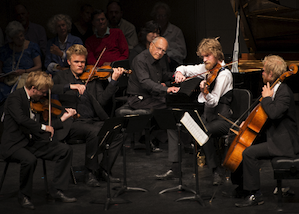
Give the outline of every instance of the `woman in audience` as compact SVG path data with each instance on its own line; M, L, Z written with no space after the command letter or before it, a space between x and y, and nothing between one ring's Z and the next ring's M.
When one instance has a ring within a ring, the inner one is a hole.
M15 84L22 78L26 78L26 74L32 71L40 70L42 66L41 57L41 53L38 44L29 41L25 39L24 34L24 28L21 23L15 21L11 21L7 26L5 31L8 41L9 42L0 48L0 102L2 105L5 100Z
M160 28L158 24L156 23L151 22L147 22L144 28L142 28L138 35L138 38L139 42L130 52L129 59L130 65L135 57L140 53L146 49L148 49L150 44L156 37L160 35Z
M66 57L66 52L68 48L74 44L79 44L83 45L82 40L78 37L74 36L70 33L72 24L71 19L68 15L61 14L57 14L50 19L48 23L48 27L51 32L56 35L56 36L48 41L47 45L45 63L46 68L48 73L55 75L55 72L62 70L65 70L69 68Z

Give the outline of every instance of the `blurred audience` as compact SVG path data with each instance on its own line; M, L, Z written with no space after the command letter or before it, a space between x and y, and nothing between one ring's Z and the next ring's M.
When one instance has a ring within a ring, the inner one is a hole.
M2 103L7 97L11 91L13 87L22 76L25 78L25 75L22 75L33 71L40 70L42 66L40 49L37 43L26 40L24 34L25 30L23 26L20 22L16 21L11 21L7 26L5 31L8 41L9 42L0 48L0 76L1 74L0 83L0 102Z
M117 1L110 1L107 5L107 13L106 13L110 28L117 28L121 29L127 41L129 50L133 49L138 43L137 35L135 27L133 24L122 18L123 14L123 12L121 4Z
M161 36L165 37L167 40L169 45L167 50L167 54L170 68L171 71L174 71L176 67L177 67L184 62L182 61L186 58L187 54L186 46L184 36L181 30L181 29L174 25L169 22L171 11L169 7L166 3L161 2L157 2L154 6L151 15L153 17L153 21L159 24L161 28Z
M25 5L19 4L15 6L14 16L15 14L15 20L19 21L23 26L25 30L25 39L34 42L38 44L42 52L43 56L45 56L46 52L47 38L46 32L44 27L38 24L34 23L29 20L29 12L27 9Z
M1 48L4 44L4 35L2 30L0 27L0 46Z
M55 15L49 20L48 25L49 30L56 36L48 41L47 45L45 62L45 66L47 70L47 73L54 75L57 71L69 69L69 67L66 56L66 50L74 44L79 44L83 45L82 41L78 36L74 36L70 33L72 24L71 19L68 15L60 14Z
M108 28L108 21L105 14L102 10L95 10L92 16L92 23L95 29L95 34L87 39L85 45L88 51L87 63L90 65L94 65L102 52L103 54L99 61L99 63L95 66L109 65L114 61L123 60L128 58L129 52L128 47L125 36L120 29L114 28ZM102 51L106 48L104 52Z
M91 22L91 16L94 10L92 6L89 4L83 4L85 5L81 6L79 15L78 20L74 21L72 25L71 34L78 37L85 43L86 39L94 34Z

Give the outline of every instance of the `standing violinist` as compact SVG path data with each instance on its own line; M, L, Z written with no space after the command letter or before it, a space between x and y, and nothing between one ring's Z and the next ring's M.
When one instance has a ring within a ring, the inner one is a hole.
M4 128L0 146L0 154L2 158L8 161L15 161L20 162L20 187L18 196L18 200L23 208L31 209L35 208L31 201L33 177L37 162L37 158L55 161L55 170L53 176L53 182L51 186L50 193L54 198L63 202L75 202L77 198L70 198L64 195L63 190L66 190L69 182L70 172L69 174L72 158L72 148L65 144L59 142L54 134L54 129L62 128L63 124L67 122L69 118L76 114L75 109L67 109L60 119L53 120L51 125L45 125L39 122L38 118L38 114L33 113L30 107L30 100L38 101L42 97L46 95L53 85L53 81L51 77L44 72L38 71L30 72L23 88L18 89L9 95L5 103L4 112Z
M89 81L86 85L80 78L80 77L84 71L87 54L87 50L83 45L75 44L67 50L67 59L70 69L57 72L53 79L54 80L53 93L58 95L59 99L63 106L75 108L80 116L79 118L71 120L65 124L64 128L57 133L58 140L65 140L66 142L74 140L84 140L86 144L85 161L85 181L88 186L97 187L100 185L96 175L101 175L103 179L107 179L107 167L106 160L109 164L109 169L111 169L122 146L122 138L121 133L115 136L109 148L109 161L104 156L100 165L98 162L98 156L91 157L97 150L100 138L97 135L108 116L103 107L116 91L117 89L118 79L122 74L124 70L123 68L113 68L113 72L111 76L111 80L105 90L103 88L100 80L96 79ZM120 178L115 178L111 176L110 178L110 182L120 182Z
M262 89L262 99L260 103L268 118L266 123L263 128L267 138L265 142L253 144L245 149L242 154L243 162L232 176L232 182L239 185L234 191L231 196L239 197L246 196L244 200L234 204L238 207L245 207L255 205L259 205L264 203L262 194L260 190L260 167L259 160L264 159L270 159L281 156L286 157L295 157L299 150L299 137L297 133L296 114L296 108L292 91L287 85L288 84L278 82L273 88L269 87L286 71L287 67L285 61L280 57L275 55L265 56L263 63L263 71L262 76L264 84L265 84ZM241 171L243 176L238 175L237 171Z
M205 104L203 116L203 121L207 129L207 134L212 137L202 146L206 157L206 162L209 168L212 169L213 175L213 185L220 185L222 181L221 173L222 174L220 158L218 156L216 152L216 147L214 141L215 137L222 136L228 132L231 125L225 120L218 116L218 112L225 117L230 118L232 114L230 107L231 99L232 101L233 78L230 70L223 66L225 65L224 60L224 56L220 42L216 39L212 38L204 38L200 43L197 50L197 55L203 58L203 64L195 65L180 66L176 68L175 77L175 81L178 83L184 81L187 77L191 77L195 76L203 79L200 83L200 90L201 92L198 97L198 102ZM210 73L206 72L210 70Z

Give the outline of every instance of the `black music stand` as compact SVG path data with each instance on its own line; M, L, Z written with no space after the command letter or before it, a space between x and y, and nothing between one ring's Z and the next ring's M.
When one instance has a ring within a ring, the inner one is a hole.
M134 115L130 116L125 116L124 119L125 117L123 132L127 133L142 132L145 127L150 121L151 115ZM126 169L126 149L124 143L123 146L123 184L121 188L115 193L114 197L117 197L122 194L128 191L139 191L148 192L148 190L142 188L136 187L128 187L127 185L127 181L126 176L127 178Z
M178 163L179 161L179 185L174 187L163 190L158 193L162 194L166 192L173 191L189 191L193 193L195 193L195 191L187 187L182 184L182 169L181 165L182 159L182 149L180 139L180 133L182 124L180 123L180 119L185 111L169 109L162 109L160 110L155 110L153 113L154 117L158 124L161 129L177 129L178 133L178 145L179 153L178 151L179 158Z
M100 137L101 141L99 142L98 149L95 153L91 158L92 158L96 155L103 152L104 149L104 155L108 160L109 158L109 152L108 152L110 144L112 140L114 135L120 133L123 126L124 120L124 118L120 117L114 117L116 118L111 118L106 120L103 126L99 132L98 135ZM119 204L130 203L130 201L118 198L113 198L111 197L110 188L110 174L109 161L107 161L107 195L106 200L94 200L89 203L100 204L105 204L104 210L108 210L110 204Z

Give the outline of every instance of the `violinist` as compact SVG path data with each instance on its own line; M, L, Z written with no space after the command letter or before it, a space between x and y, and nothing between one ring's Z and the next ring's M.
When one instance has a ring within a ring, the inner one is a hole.
M46 95L53 85L53 81L51 77L44 72L38 71L30 72L25 83L25 87L18 89L9 95L5 103L4 112L4 128L0 146L0 152L1 158L11 161L16 161L20 162L20 187L18 197L18 201L23 208L34 209L34 205L31 201L32 191L33 176L37 161L37 158L48 160L56 161L55 166L55 171L53 177L53 181L51 186L50 193L54 198L63 202L75 202L77 198L70 198L64 195L63 191L67 189L70 173L69 174L72 158L72 148L65 144L58 141L54 134L54 130L61 128L66 121L77 112L73 109L67 109L60 119L53 120L51 125L45 125L39 122L38 115L33 113L30 108L30 98L37 101L42 97Z
M299 137L297 133L296 114L296 109L293 94L290 88L284 83L277 83L273 88L269 87L285 72L286 72L287 66L285 62L281 57L275 55L265 56L263 63L263 69L262 78L265 85L262 87L262 95L261 106L269 118L263 128L264 132L266 135L266 140L259 143L255 143L244 150L242 154L243 161L237 170L232 175L232 183L239 185L230 195L236 197L245 197L245 199L234 204L238 207L245 207L255 205L259 205L264 203L263 196L260 190L260 167L259 160L264 159L270 159L281 156L286 157L295 157L299 150Z
M203 150L205 154L207 166L212 169L213 177L213 185L220 185L222 182L222 172L220 159L216 152L216 147L214 141L215 137L222 136L228 132L231 125L225 120L218 116L219 113L227 118L230 118L232 113L230 108L230 104L232 99L233 79L231 72L225 67L221 67L225 64L221 44L217 39L211 38L205 38L198 44L197 55L203 59L203 64L195 65L180 66L176 68L175 77L175 81L178 83L183 81L188 77L202 78L203 79L200 83L200 90L201 92L198 97L198 102L205 104L204 111L202 118L207 130L207 135L212 137L203 145Z
M111 80L104 91L101 81L98 79L94 79L86 84L80 79L85 67L87 54L87 50L83 45L75 44L67 50L67 59L70 69L64 71L60 71L53 77L54 85L52 90L53 94L57 94L63 107L71 107L77 110L80 117L72 120L64 126L65 127L56 134L59 140L69 141L76 140L82 140L86 143L85 164L85 181L88 186L96 187L100 186L98 179L95 177L99 174L103 179L107 180L107 165L104 161L108 161L111 169L116 159L118 153L122 145L122 137L120 134L115 136L109 148L109 161L104 157L99 165L98 160L98 155L91 159L91 157L97 149L100 141L97 135L104 123L104 119L108 119L108 115L103 108L107 102L117 90L118 79L122 74L124 70L123 68L113 68L113 72L111 76ZM110 182L120 182L120 178L115 178L111 176L110 178Z

